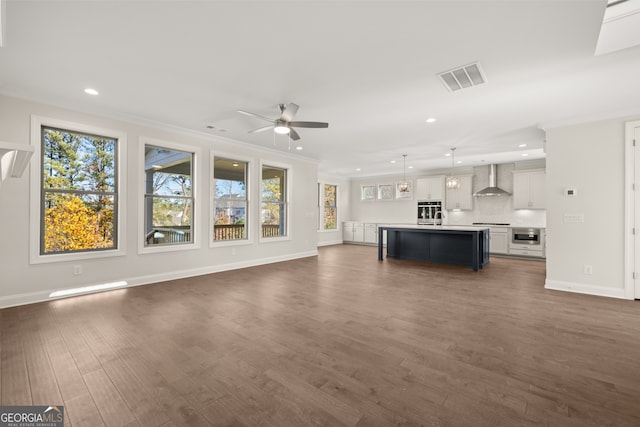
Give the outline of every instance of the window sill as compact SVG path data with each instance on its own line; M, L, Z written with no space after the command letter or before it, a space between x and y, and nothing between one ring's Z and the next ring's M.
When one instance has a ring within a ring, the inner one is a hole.
M249 245L253 243L253 241L249 239L238 239L236 240L218 240L210 241L209 246L211 248L223 247L234 246Z
M65 253L42 255L39 254L31 256L30 264L42 264L64 262L78 261L123 256L127 255L124 249L115 249L113 250L109 250L89 252Z
M192 244L166 245L151 246L141 247L138 250L138 254L143 255L148 254L161 253L181 251L201 249L199 244L192 243Z
M290 236L283 236L281 237L261 237L260 239L260 243L270 243L286 241L290 241L292 240Z

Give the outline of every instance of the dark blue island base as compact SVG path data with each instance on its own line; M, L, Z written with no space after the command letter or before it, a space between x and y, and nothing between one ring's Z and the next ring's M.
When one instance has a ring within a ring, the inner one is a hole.
M489 229L476 229L469 227L436 227L430 226L402 227L386 226L379 227L378 240L378 260L383 261L383 233L387 233L387 257L401 259L466 266L471 267L473 271L477 271L489 263Z

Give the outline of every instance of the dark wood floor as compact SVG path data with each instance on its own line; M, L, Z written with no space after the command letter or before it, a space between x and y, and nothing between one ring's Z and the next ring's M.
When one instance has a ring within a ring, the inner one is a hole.
M496 258L478 274L466 268L429 265L388 259L380 263L376 259L376 248L346 245L321 248L318 257L9 309L1 310L1 401L2 405L64 404L69 425L230 426L304 426L308 425L349 426L437 425L442 426L640 426L640 303L544 290L545 267L544 262Z

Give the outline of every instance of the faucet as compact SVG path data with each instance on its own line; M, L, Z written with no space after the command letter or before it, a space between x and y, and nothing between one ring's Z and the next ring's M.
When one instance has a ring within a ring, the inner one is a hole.
M433 218L434 220L434 226L438 226L437 221L438 214L440 214L441 224L442 226L442 220L444 217L443 212L441 211L436 211Z

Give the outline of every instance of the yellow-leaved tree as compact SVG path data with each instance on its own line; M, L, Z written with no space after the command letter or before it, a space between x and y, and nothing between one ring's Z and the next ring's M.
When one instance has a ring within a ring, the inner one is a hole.
M110 237L101 232L101 218L78 197L72 196L68 198L61 198L51 207L45 210L45 252L71 251L92 248L101 248L113 246Z

